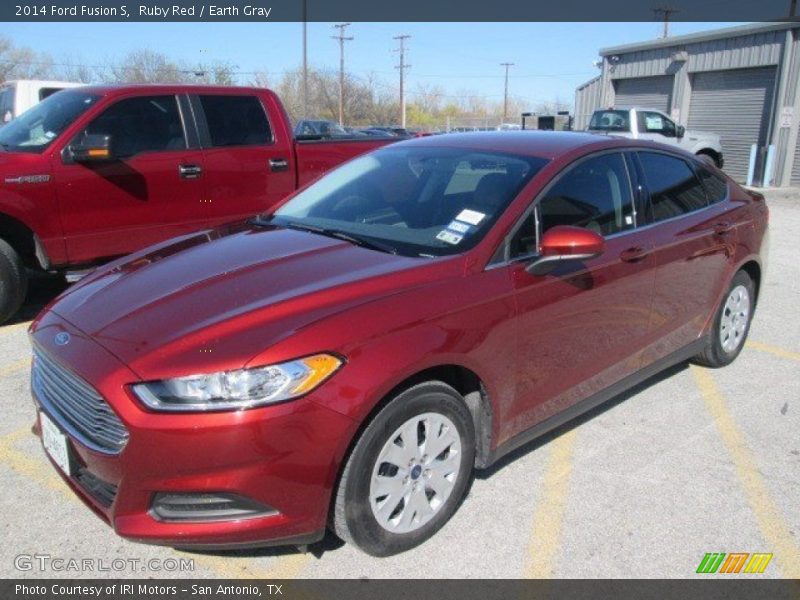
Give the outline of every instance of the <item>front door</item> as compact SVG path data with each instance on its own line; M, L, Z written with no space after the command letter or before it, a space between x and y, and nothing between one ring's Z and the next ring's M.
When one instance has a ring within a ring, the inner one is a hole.
M187 147L185 130L175 95L149 95L130 97L117 101L90 122L78 137L89 134L110 135L113 158L107 161L79 163L65 159L56 161L54 171L67 252L71 263L78 263L125 254L174 236L202 228L207 223L201 202L202 153L198 148L192 149Z
M641 351L648 334L655 270L648 233L636 228L636 210L626 161L622 152L608 152L584 159L564 173L541 197L534 212L526 218L512 240L511 255L521 257L535 249L537 219L539 235L555 225L570 225L588 228L604 236L606 247L602 255L584 262L564 264L547 275L537 276L526 273L524 260L511 263L518 312L519 356L515 421L516 433L532 426L632 374L639 369Z

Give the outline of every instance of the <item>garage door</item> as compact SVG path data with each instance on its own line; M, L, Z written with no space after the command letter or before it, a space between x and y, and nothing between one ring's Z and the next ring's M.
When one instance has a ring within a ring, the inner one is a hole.
M615 106L635 106L645 108L653 108L669 114L671 106L670 99L672 93L673 81L673 76L652 77L615 80Z
M774 90L775 67L719 71L695 74L692 80L692 88L687 129L707 131L720 135L725 164L725 171L735 179L742 182L746 180L751 144L765 145Z

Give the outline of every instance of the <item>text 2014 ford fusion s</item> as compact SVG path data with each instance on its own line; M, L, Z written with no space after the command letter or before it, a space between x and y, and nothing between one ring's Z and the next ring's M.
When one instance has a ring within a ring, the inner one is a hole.
M390 555L420 544L448 522L466 493L473 469L486 468L506 453L671 365L691 358L717 368L733 361L744 345L759 293L768 212L762 196L745 191L712 166L680 150L648 142L582 134L509 132L432 137L399 143L352 160L293 195L269 215L175 239L104 266L54 301L32 324L32 386L43 444L54 465L83 501L125 538L180 547L224 548L318 541L328 529L372 555Z

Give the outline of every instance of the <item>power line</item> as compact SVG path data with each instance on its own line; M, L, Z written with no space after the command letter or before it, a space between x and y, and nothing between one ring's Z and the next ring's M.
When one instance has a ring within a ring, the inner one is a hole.
M337 39L339 41L340 49L340 60L339 83L339 125L344 125L344 42L354 40L353 36L347 37L344 35L347 27L351 25L351 23L341 23L333 26L339 30L339 34L336 36L332 36L333 39Z
M399 52L399 64L395 68L399 70L400 78L400 103L401 127L406 128L406 108L405 97L404 78L405 70L412 66L405 63L405 41L412 36L405 34L392 37L394 39L399 41L400 47L395 51Z

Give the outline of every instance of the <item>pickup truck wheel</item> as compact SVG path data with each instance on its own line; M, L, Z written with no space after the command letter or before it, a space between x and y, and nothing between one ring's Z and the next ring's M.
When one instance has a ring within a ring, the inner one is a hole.
M734 277L715 315L714 322L708 337L705 350L695 358L695 362L714 368L725 366L733 362L741 351L747 338L754 308L755 286L750 276L744 271L738 271Z
M721 167L721 166L717 157L709 152L705 151L701 151L697 153L697 157L701 160L713 166L717 167Z
M0 323L7 321L16 313L23 303L27 293L28 282L25 268L19 255L6 241L0 239Z
M332 517L333 529L340 538L353 544L372 556L390 556L417 546L435 534L455 513L470 483L475 451L475 436L472 418L463 399L452 387L440 382L425 382L402 392L388 403L369 424L356 444L344 468L336 493Z

